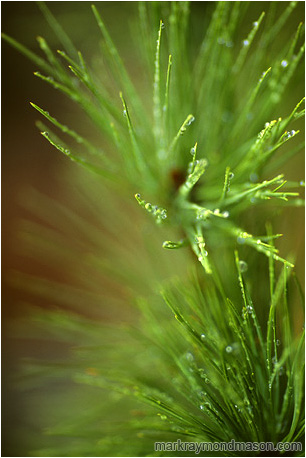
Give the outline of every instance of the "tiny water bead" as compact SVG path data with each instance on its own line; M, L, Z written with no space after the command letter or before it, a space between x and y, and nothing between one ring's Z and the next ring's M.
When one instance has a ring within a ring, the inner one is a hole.
M192 362L194 361L194 357L192 353L191 352L187 352L186 354L186 358L188 362Z
M249 46L250 43L249 40L245 39L243 42L243 46L245 47Z
M287 68L288 64L287 60L282 60L281 65L284 69L286 66Z
M190 150L190 154L193 156L194 156L196 152L196 148L194 147L193 146Z
M248 232L240 232L237 238L237 243L240 244L244 244L246 239L248 238L252 238L252 235L247 233Z
M229 212L228 211L224 211L222 214L222 215L224 218L228 218L229 216Z
M302 179L299 183L300 186L305 187L305 181L303 180Z
M256 22L253 22L253 26L256 27L258 27L258 21L254 21Z
M203 236L196 236L195 238L195 242L198 244L200 249L204 248L206 243L205 242Z
M123 112L123 116L126 117L127 116L127 112L124 108Z
M190 126L195 120L195 117L191 115L187 121L186 124L186 126Z
M217 42L220 45L225 45L227 47L233 47L234 43L232 41L228 41L222 37L218 37Z
M142 196L138 193L137 192L134 196L141 207L142 206L147 211L153 215L156 219L157 223L159 223L163 220L167 218L167 210L163 208L156 205L153 206L150 202L147 202L140 197Z
M280 346L281 343L279 339L276 340L276 345L279 346Z
M257 182L259 177L258 178L258 174L254 172L252 172L249 177L250 181L253 183Z
M211 214L212 213L208 210L201 210L197 212L196 217L197 220L206 220Z
M246 311L250 314L252 314L254 310L252 306L248 305L246 308Z
M161 23L161 29L164 29L165 27L165 25L162 21Z
M201 334L200 337L202 341L205 341L206 339L206 335L205 334Z
M240 272L246 272L248 269L248 265L245 261L241 260L239 262L239 268Z
M230 172L229 174L229 178L230 180L234 178L234 176L235 176L233 172Z
M198 261L202 263L204 261L204 257L207 257L208 256L208 252L204 250L202 253L202 254L203 255L198 257Z
M296 134L296 132L297 131L293 130L289 132L286 132L285 135L285 139L286 139L290 138Z
M225 348L225 351L228 353L232 353L233 351L233 347L229 345Z
M217 39L217 43L221 45L225 44L227 42L223 39L225 38L220 37Z

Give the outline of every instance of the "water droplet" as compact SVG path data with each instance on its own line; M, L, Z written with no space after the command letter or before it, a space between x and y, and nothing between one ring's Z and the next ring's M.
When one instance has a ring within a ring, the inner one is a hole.
M160 216L162 219L166 219L167 217L167 211L164 209L163 209L160 214Z
M162 21L161 25L161 29L164 29L165 27L165 25Z
M192 122L196 121L195 120L195 117L193 116L191 116L188 121L187 120L186 126L190 126Z
M205 334L201 334L200 338L201 338L202 341L205 341L206 339L206 335Z
M305 186L305 182L306 181L302 180L299 182L300 186Z
M190 153L193 157L194 156L196 151L195 147L193 147L190 149Z
M253 22L253 26L256 27L258 26L258 21L254 21L256 22Z
M227 41L226 43L226 47L233 47L233 42L231 41Z
M224 211L222 214L224 218L228 218L229 216L229 212L228 211Z
M262 243L261 240L258 239L256 242L257 245L258 243L258 245Z
M153 210L152 204L151 203L147 203L145 204L145 208L148 212L152 212Z
M254 172L253 171L250 175L250 177L249 177L251 182L253 183L257 182L259 177L258 178L258 174Z
M43 135L47 137L49 137L49 133L45 131L46 132L42 132Z
M249 46L250 43L249 40L248 41L247 39L243 41L243 46L246 46L244 47Z
M233 347L229 345L229 346L226 347L225 350L227 353L231 353L233 351Z
M126 117L127 116L127 112L124 108L123 112L123 116Z
M288 64L287 60L282 60L281 65L284 69L286 66L287 68Z
M244 244L245 242L245 237L243 237L239 236L238 238L237 236L237 243L240 244Z
M235 173L231 172L229 174L229 179L232 180L230 179L234 178L234 174Z
M222 45L225 44L225 40L221 37L220 36L217 40L218 44Z
M279 370L279 376L282 376L284 373L284 368L282 365Z
M249 314L253 313L253 307L249 305L246 307L246 309Z
M286 132L284 137L287 139L288 139L295 135L297 133L295 132L297 131L293 130L289 132Z
M165 415L160 415L160 419L164 421L167 420L167 416Z
M213 213L216 215L219 215L220 213L220 209L215 209Z
M278 347L281 343L279 339L276 340L276 344Z
M205 409L204 405L200 405L199 407L202 411L203 410Z
M192 353L188 352L187 354L186 352L186 357L187 361L191 362L194 361L194 357Z
M239 262L239 268L240 272L246 272L248 269L248 265L245 261L241 260Z

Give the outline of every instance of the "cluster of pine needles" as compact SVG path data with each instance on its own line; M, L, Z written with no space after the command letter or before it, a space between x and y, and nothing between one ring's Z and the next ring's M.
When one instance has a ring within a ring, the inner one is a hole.
M142 97L100 15L101 5L92 6L93 18L102 37L102 65L95 71L71 41L45 3L38 4L62 48L54 52L43 37L37 38L41 53L36 54L4 34L4 39L36 64L36 76L81 107L101 135L101 139L86 138L61 121L61 116L31 103L40 114L39 129L49 143L81 167L71 171L69 180L76 187L70 207L35 192L24 204L41 219L39 224L30 218L22 223L24 249L39 258L49 259L50 270L65 266L67 281L19 273L14 277L15 284L56 305L48 310L32 309L26 334L40 342L59 341L63 348L57 361L29 359L24 363L20 381L26 390L39 386L63 385L57 415L51 414L42 447L34 453L40 456L176 456L178 452L155 452L154 441L208 442L302 442L304 431L304 331L295 318L297 307L292 298L304 301L294 267L296 254L287 255L276 249L280 233L274 231L275 214L289 206L302 206L303 176L288 182L282 169L304 147L300 130L304 99L300 94L303 80L304 24L297 22L302 9L298 2L266 2L264 12L259 12L260 2L214 2L195 6L187 2L138 2L130 6L139 15L132 28L146 80L146 90Z

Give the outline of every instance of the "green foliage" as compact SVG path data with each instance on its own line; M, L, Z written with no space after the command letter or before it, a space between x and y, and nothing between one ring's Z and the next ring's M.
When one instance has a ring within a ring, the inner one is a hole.
M137 2L139 17L133 28L149 84L145 97L141 97L99 13L100 5L91 7L102 36L104 75L97 75L72 43L44 3L39 6L64 49L54 53L43 38L37 39L45 58L40 57L4 34L6 40L35 63L44 74L35 71L35 75L79 105L103 136L105 149L67 126L34 103L30 103L53 127L38 124L47 142L95 175L88 175L81 169L69 178L78 188L70 210L38 194L25 204L34 212L36 207L43 224L25 221L23 230L30 253L48 258L50 266L64 265L70 276L67 282L18 274L15 282L62 308L30 315L36 338L58 340L69 347L67 358L55 364L47 361L28 361L21 378L25 384L48 384L52 378L68 379L87 386L88 399L85 410L73 407L62 422L55 419L48 430L50 447L35 452L45 456L154 456L154 441L190 440L195 441L295 442L303 439L303 379L304 333L294 331L294 307L288 303L288 285L294 278L294 255L280 254L274 243L282 234L273 234L270 223L276 208L302 205L300 177L288 183L280 167L303 147L299 127L304 112L300 86L304 48L302 43L303 24L286 26L299 2L268 2L266 11L253 19L254 9L245 2L220 2L201 6L212 16L203 37L197 37L197 19L189 2ZM110 293L109 280L119 286L120 293ZM90 208L90 217L82 216L80 209ZM75 400L67 399L68 411ZM71 238L71 227L77 234Z

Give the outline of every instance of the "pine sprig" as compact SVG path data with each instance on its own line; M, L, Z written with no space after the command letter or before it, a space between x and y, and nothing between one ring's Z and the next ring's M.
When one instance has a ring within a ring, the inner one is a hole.
M49 427L50 447L35 452L41 455L128 456L152 456L154 441L183 439L198 442L299 442L303 436L303 352L304 332L293 332L294 309L289 303L288 285L294 277L294 255L281 254L275 244L281 234L271 230L274 209L301 205L299 179L288 181L279 166L301 149L299 120L304 114L304 99L294 85L299 83L304 46L301 42L303 25L299 23L283 47L276 46L298 2L290 2L276 12L273 3L252 22L253 8L241 2L219 2L206 8L214 8L204 35L197 39L195 7L187 2L138 2L140 21L133 30L150 71L150 90L146 99L142 98L96 6L91 6L95 22L103 43L105 65L115 83L108 90L90 64L75 47L45 3L39 2L41 10L64 49L55 53L43 37L37 38L44 59L4 34L4 39L33 62L39 69L35 75L79 106L106 140L104 148L61 122L35 103L30 103L57 131L38 123L43 136L54 148L94 174L87 176L84 170L73 177L76 190L71 201L72 211L36 193L42 227L33 222L23 221L22 232L28 251L39 259L45 254L54 273L60 264L66 267L68 282L25 274L12 277L18 286L63 308L46 312L35 310L34 328L39 340L54 339L70 344L69 363L28 360L21 378L26 387L34 378L38 385L56 377L71 378L74 388L80 384L86 388L90 401L88 409ZM77 204L91 212L92 223L79 215ZM113 282L118 295L104 293ZM33 212L33 198L24 203ZM78 447L70 441L71 437L79 437ZM62 442L57 444L58 435L64 436ZM77 231L71 238L70 227Z

